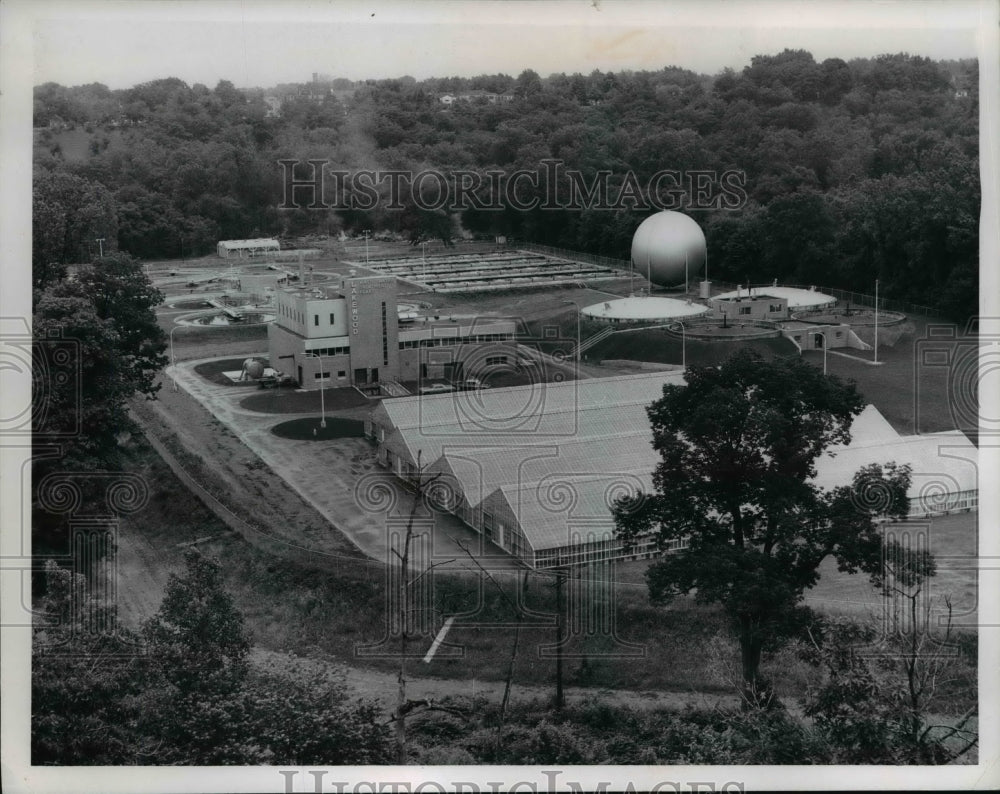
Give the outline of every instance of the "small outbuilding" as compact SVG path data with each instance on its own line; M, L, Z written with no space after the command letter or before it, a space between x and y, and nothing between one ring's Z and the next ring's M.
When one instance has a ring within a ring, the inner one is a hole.
M256 239L230 240L217 242L217 254L223 258L249 258L280 250L280 245L278 240L271 238L260 238Z

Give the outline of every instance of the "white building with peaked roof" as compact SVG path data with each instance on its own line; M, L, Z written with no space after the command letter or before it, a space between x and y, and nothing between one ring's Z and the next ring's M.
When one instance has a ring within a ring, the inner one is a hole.
M280 244L278 240L271 238L218 241L217 252L221 258L242 258L258 256L266 253L280 250Z
M434 475L435 502L532 568L547 568L600 560L651 556L658 552L652 539L627 550L616 538L611 509L618 497L653 491L652 473L660 459L654 449L646 407L661 396L665 384L683 385L684 373L673 371L385 400L374 411L366 429L377 445L377 460L402 479L413 480L419 464L427 475ZM911 465L910 514L915 517L973 509L977 506L976 449L961 432L902 437L871 404L853 421L851 445L831 447L817 462L816 483L826 489L851 483L854 473L867 464L894 462Z

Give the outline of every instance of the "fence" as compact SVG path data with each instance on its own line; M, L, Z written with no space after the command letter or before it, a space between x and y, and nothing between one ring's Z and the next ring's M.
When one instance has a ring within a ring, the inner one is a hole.
M558 258L563 258L578 262L619 270L631 270L630 262L613 258L532 243L522 242L514 242L511 247Z

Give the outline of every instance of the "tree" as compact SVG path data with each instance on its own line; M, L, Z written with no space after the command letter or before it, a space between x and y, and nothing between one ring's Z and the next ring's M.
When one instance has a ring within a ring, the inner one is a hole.
M797 357L765 362L758 354L743 349L719 367L689 367L685 386L666 385L663 396L648 408L655 448L662 458L653 475L654 493L620 501L614 509L618 535L629 544L652 533L663 550L682 541L687 545L650 566L646 578L654 603L694 591L699 601L720 603L732 622L740 645L744 694L749 704L770 704L771 690L758 671L763 650L797 630L803 616L802 593L817 582L819 564L829 555L835 556L842 571L879 574L882 546L876 519L880 516L900 517L906 515L909 472L905 467L873 466L856 473L854 483L826 492L813 483L816 460L830 444L850 442L850 422L862 410L862 400L854 386L826 376Z
M183 695L193 692L227 692L237 688L246 676L250 641L242 616L236 608L230 595L222 587L220 563L192 549L185 552L185 575L171 574L159 612L144 626L144 634L156 658L160 660L168 678Z
M115 435L128 425L125 403L134 390L119 365L117 353L120 337L112 321L99 317L86 288L77 281L63 281L52 285L37 297L33 315L32 328L37 353L33 357L33 431L41 436L56 434L62 439L72 436L72 443L66 450L68 456L76 465L89 461L92 467L99 468L108 463L115 446Z
M526 98L534 96L542 91L542 84L541 79L537 72L531 69L525 69L520 73L515 82L514 91L517 96L522 98Z
M153 379L165 362L166 337L155 319L153 308L163 297L151 284L139 264L126 255L110 255L92 265L79 268L75 279L52 282L34 294L33 333L37 350L33 360L34 393L33 431L42 435L77 431L65 453L77 464L101 468L112 464L117 434L130 426L126 403L136 393L154 396L158 388Z
M938 695L944 691L970 687L975 701L975 644L954 642L963 638L953 635L950 603L944 631L928 631L922 619L930 616L930 599L921 599L922 576L919 584L899 590L911 622L902 633L886 631L887 626L857 625L841 620L829 620L810 632L810 643L802 645L802 658L823 670L821 682L810 691L804 710L832 747L833 763L929 764L953 763L978 745L978 731L971 721L978 711L975 703L961 714L941 716L950 710Z
M46 594L39 602L32 646L32 681L31 760L33 765L64 764L78 765L93 764L108 765L149 763L154 742L143 739L137 728L143 709L142 691L149 683L135 637L118 628L116 636L93 631L94 626L108 626L108 622L99 613L108 607L90 596L85 576L61 568L49 559L44 568Z
M32 222L32 261L35 287L41 288L62 276L63 270L60 265L89 260L90 252L99 249L95 239L103 238L105 251L112 250L117 241L118 228L115 202L109 191L102 185L65 172L36 168L34 174Z
M247 662L249 642L241 616L222 587L219 564L191 552L186 556L186 574L172 577L159 612L147 625L145 653L141 638L115 627L97 613L110 608L92 596L85 577L60 568L51 560L45 564L46 595L38 602L39 623L34 633L32 664L32 763L37 765L234 764L350 765L387 763L390 759L388 728L380 719L382 709L374 702L350 700L339 670L296 671L283 664L272 669L254 669Z
M140 263L127 254L115 254L101 258L89 266L79 269L76 280L90 297L98 317L111 323L118 335L118 368L133 392L151 397L160 389L154 382L157 373L166 363L166 336L156 319L154 308L163 301L163 294L151 284Z

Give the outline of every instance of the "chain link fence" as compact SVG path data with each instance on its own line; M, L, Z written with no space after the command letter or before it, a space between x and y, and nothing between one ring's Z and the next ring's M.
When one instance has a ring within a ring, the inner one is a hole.
M629 271L631 267L630 262L624 260L554 247L525 242L516 242L511 244L512 247L522 250L554 257L567 259L577 262L619 270Z

